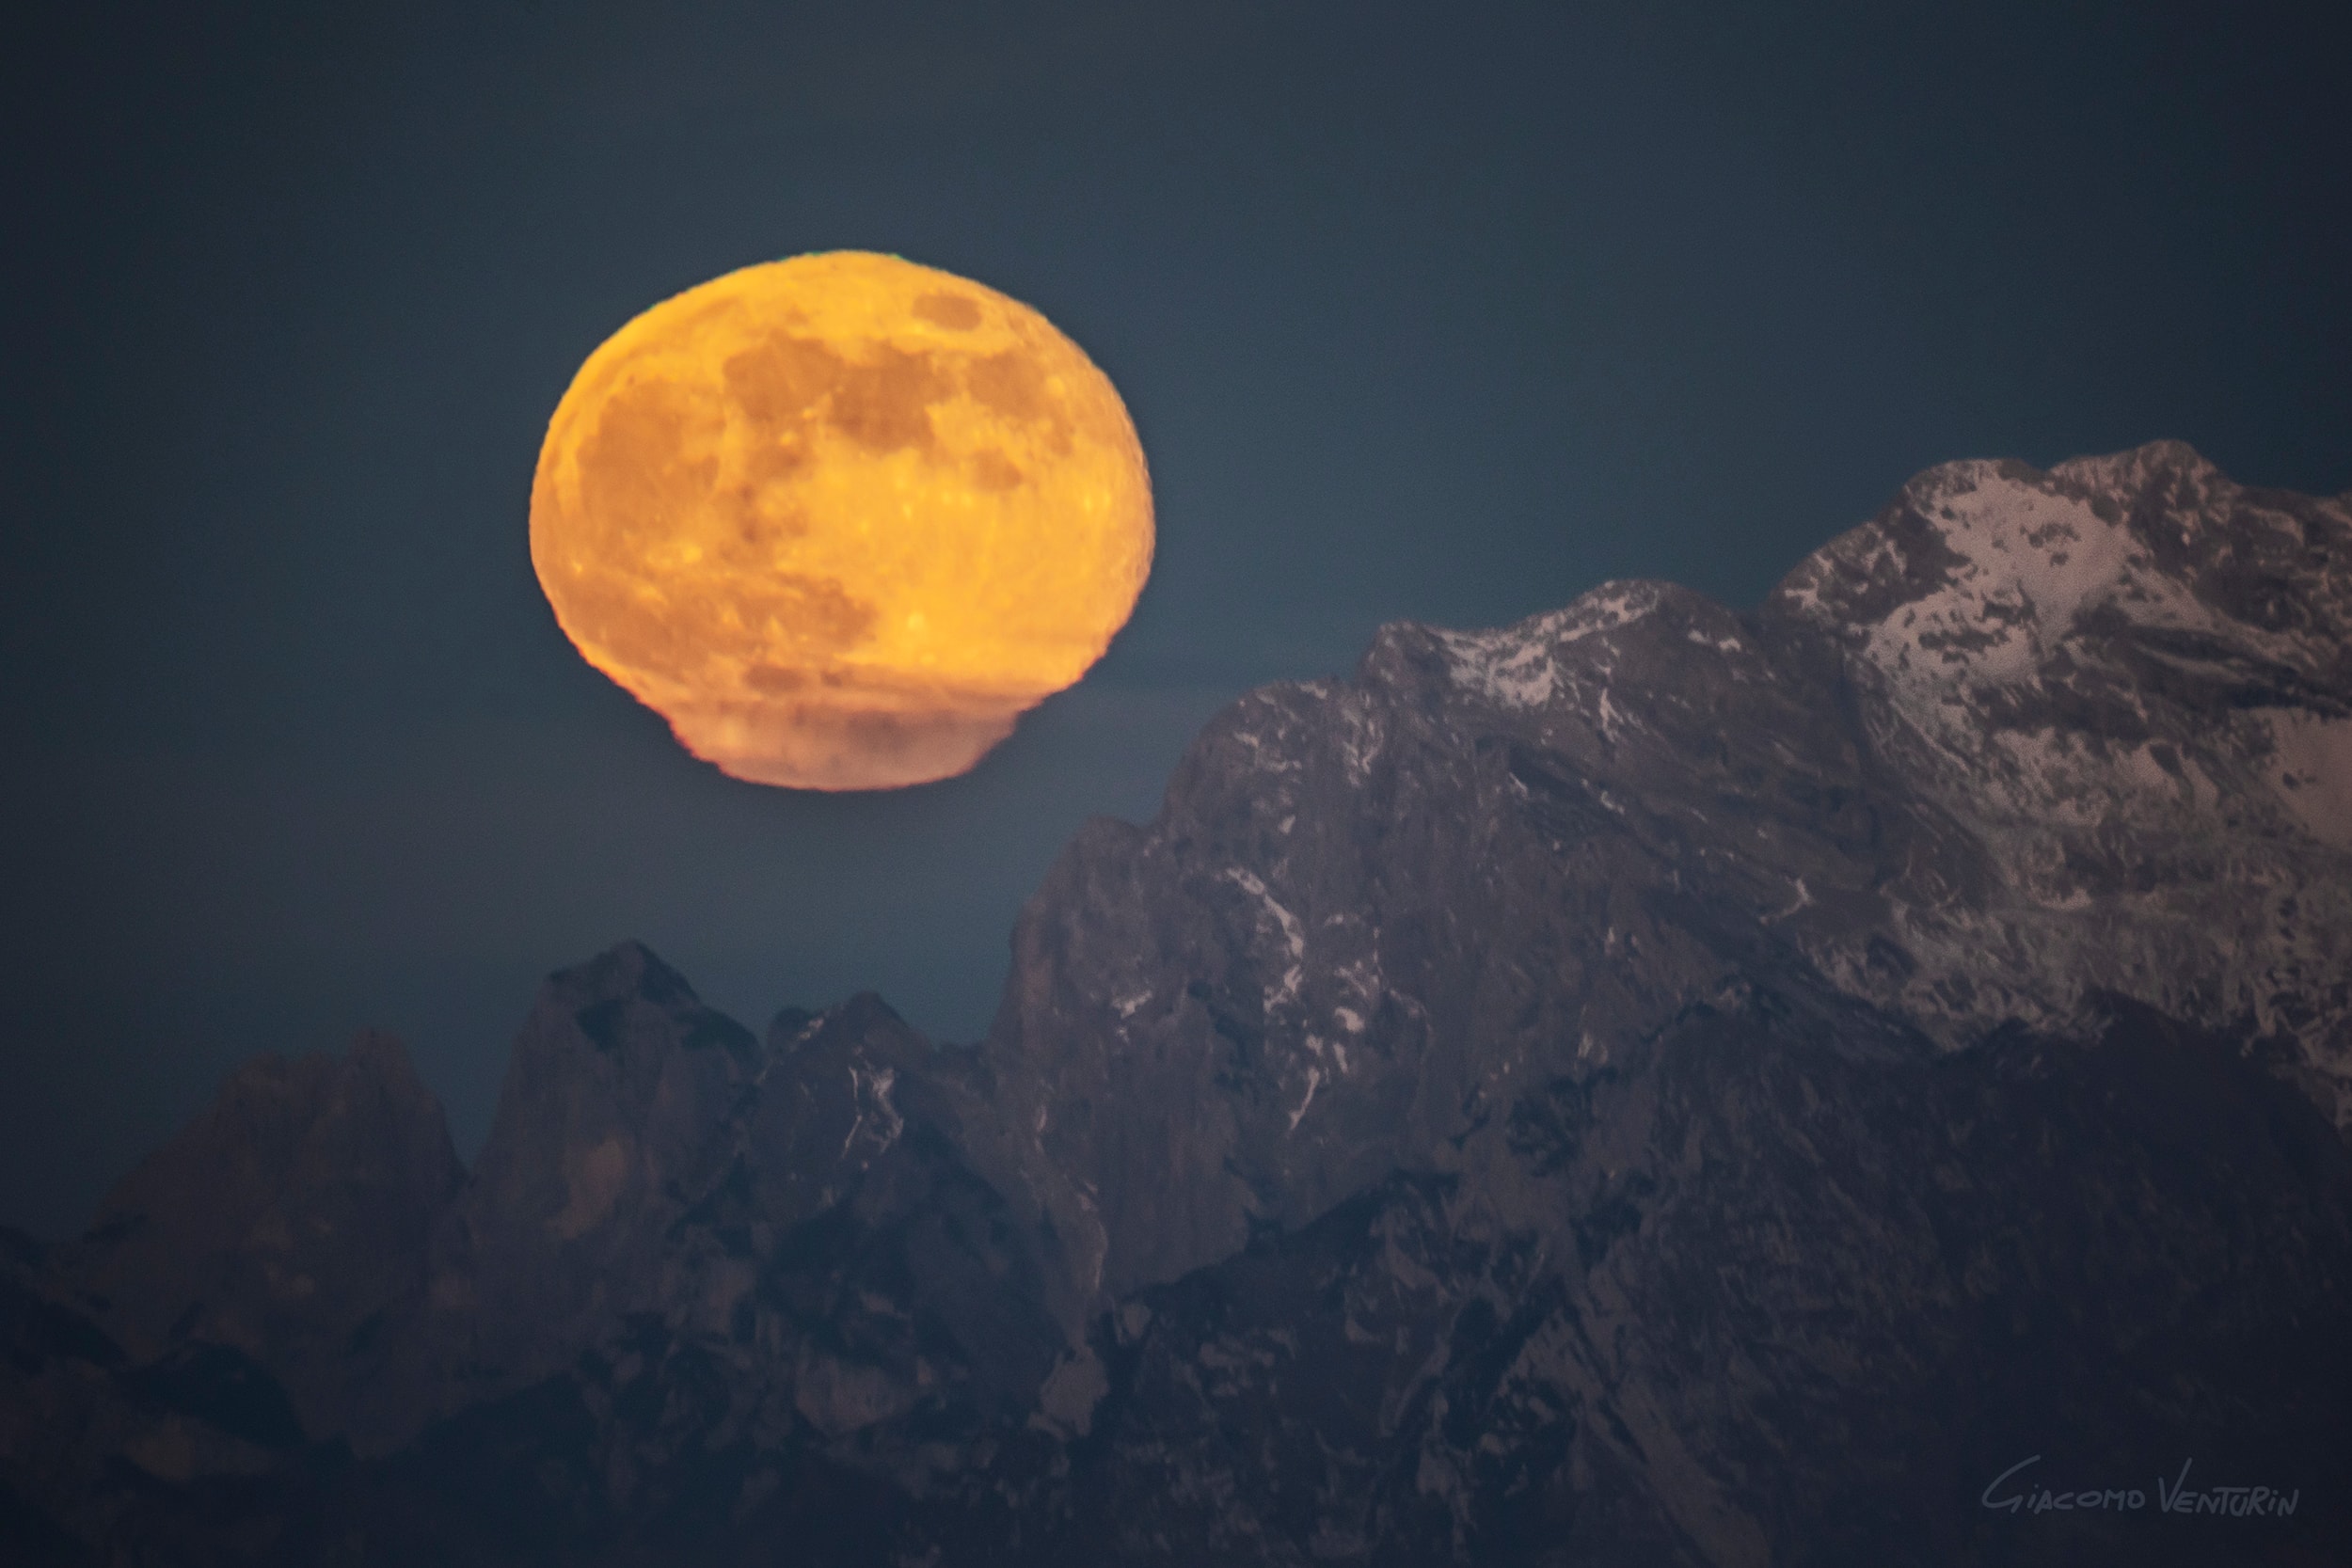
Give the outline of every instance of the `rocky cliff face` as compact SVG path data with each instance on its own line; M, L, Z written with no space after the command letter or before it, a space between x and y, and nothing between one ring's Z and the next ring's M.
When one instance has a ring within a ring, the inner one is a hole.
M1954 828L1952 863L1896 867L1872 915L1910 955L1908 973L1877 972L1818 913L1792 917L1807 958L1853 991L1915 1017L1947 1047L2009 1018L2062 1025L2086 993L2111 989L2249 1040L2343 1128L2352 1117L2352 539L2345 504L2239 487L2177 443L2034 473L2012 464L1956 464L1915 481L1887 514L1815 556L1772 595L1764 613L1815 628L1840 647L1867 746ZM1984 882L1952 881L1966 852L1995 873Z
M1660 1563L2316 1560L2349 1529L2352 1257L2352 504L2239 488L2181 447L2033 470L1994 463L1934 469L1743 615L1666 584L1620 584L1501 632L1387 627L1351 680L1273 686L1236 703L1194 745L1152 824L1090 823L1021 915L1003 1007L980 1047L932 1047L869 996L751 1036L635 945L552 977L522 1032L488 1147L460 1180L428 1102L385 1049L240 1075L211 1119L130 1181L80 1248L20 1248L0 1313L13 1338L0 1515L57 1557L103 1542L122 1560L515 1561ZM2295 1516L2182 1519L2154 1509L2184 1458L2203 1479L2296 1491ZM2138 1511L2019 1514L1984 1506L1986 1484L2032 1454L2040 1485L2141 1489Z
M1482 1170L1506 1148L1510 1108L1556 1075L1583 1080L1684 1010L1750 978L1827 989L1870 1005L1926 1049L1963 1049L2007 1021L2081 1034L2093 994L2116 992L2241 1039L2342 1126L2352 1107L2352 518L2342 502L2239 489L2184 447L2166 445L2039 474L2015 464L1957 464L1921 476L1878 518L1817 553L1747 617L1668 584L1621 583L1499 633L1387 627L1351 680L1265 688L1221 715L1184 761L1153 824L1093 823L1021 917L1012 976L990 1045L1021 1149L1007 1159L1076 1244L1098 1301L1223 1258L1259 1227L1293 1227L1395 1167Z
M963 1162L959 1104L973 1104L953 1067L875 997L862 995L825 1014L783 1013L763 1040L701 1003L683 977L641 945L630 942L549 978L518 1036L498 1114L471 1180L447 1190L421 1229L423 1288L388 1309L379 1375L361 1401L310 1413L310 1430L374 1455L397 1449L426 1424L567 1376L591 1355L634 1370L644 1354L614 1350L651 1331L663 1345L691 1346L726 1422L756 1444L785 1436L818 1447L964 1404L1000 1420L1024 1416L1064 1338L1043 1304L1052 1298L1034 1246L1015 1244L1005 1203Z

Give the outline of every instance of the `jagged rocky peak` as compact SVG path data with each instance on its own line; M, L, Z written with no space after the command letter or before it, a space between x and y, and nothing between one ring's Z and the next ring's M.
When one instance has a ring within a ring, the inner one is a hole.
M1205 728L1150 825L1089 824L1020 916L1012 974L988 1046L1025 1188L1101 1299L1201 1266L1265 1229L1292 1227L1397 1165L1480 1166L1518 1098L1554 1077L1587 1078L1683 1011L1755 976L1881 1006L1925 1048L1962 1049L2008 1022L2077 1034L2096 1028L2090 999L2110 992L2242 1039L2342 1123L2352 1113L2352 863L2335 829L2352 777L2348 518L2340 503L2236 487L2183 447L2164 445L2041 474L2016 464L1954 464L1916 479L1880 517L1823 547L1752 614L1668 583L1614 582L1506 629L1383 628L1351 680L1285 683L1250 693Z
M631 1182L648 1180L655 1164L675 1167L725 1114L730 1087L756 1069L757 1041L741 1024L703 1005L684 977L641 943L630 942L548 977L518 1035L469 1200L475 1211L573 1239L601 1223Z
M748 1029L703 1004L684 978L641 942L628 942L547 979L516 1040L493 1121L469 1185L436 1240L432 1300L445 1320L464 1323L468 1356L505 1376L523 1377L561 1363L622 1311L658 1287L663 1231L682 1212L683 1197L713 1180L730 1155L736 1098L757 1071L761 1052Z
M776 1016L764 1045L702 1004L675 973L632 943L549 979L525 1027L476 1180L437 1236L430 1306L405 1342L416 1399L369 1435L374 1452L399 1446L440 1417L499 1400L575 1397L611 1402L627 1387L687 1379L691 1396L621 1418L616 1475L703 1441L697 1422L721 1418L765 1443L867 1444L879 1429L969 1421L974 1399L1009 1420L1024 1411L1061 1344L1029 1229L963 1160L962 1120L979 1103L962 1079L966 1054L937 1053L878 997L865 992L819 1014L793 1008Z
M755 1037L739 1024L704 1006L686 978L641 942L626 941L578 965L548 975L517 1043L517 1055L562 1055L583 1047L635 1068L649 1067L675 1048L693 1050L719 1045L739 1061L754 1053Z
M2096 626L2109 607L2144 627L2201 633L2263 648L2283 663L2343 673L2352 619L2352 566L2344 559L2350 518L2344 501L2238 485L2185 443L2160 442L2113 456L2072 459L2044 473L2014 461L1973 461L1942 465L1913 479L1880 516L1818 551L1777 590L1773 599L1856 640L1883 643L1882 626L1921 638L1947 670L2014 671L2035 662L2085 622Z
M406 1341L421 1398L374 1434L380 1445L410 1435L429 1418L576 1373L584 1355L612 1367L641 1367L644 1352L616 1348L650 1332L674 1353L715 1364L771 1418L840 1438L935 1404L943 1389L979 1382L1011 1399L1034 1388L1058 1339L1039 1305L1048 1291L1018 1222L961 1154L963 1121L980 1102L963 1081L969 1053L939 1053L877 996L864 992L820 1013L781 1012L764 1042L700 1002L685 980L642 945L630 942L549 978L524 1025L476 1176L436 1236L429 1307Z
M1992 877L1953 886L1949 865L1926 858L1889 883L1891 918L1915 967L1855 986L1919 1015L1950 1042L2010 1016L2060 1027L2090 991L2111 989L2207 1025L2250 1036L2341 1124L2352 1124L2351 999L2344 976L2352 958L2352 509L2338 501L2239 486L2181 443L2160 443L2111 457L2073 460L2044 474L2014 463L1954 463L1919 476L1877 518L1818 551L1768 599L1762 617L1809 626L1840 642L1867 743L1915 797L1949 817Z
M277 1368L311 1430L338 1430L353 1386L372 1371L368 1342L387 1316L411 1305L422 1286L428 1234L463 1180L439 1104L391 1036L365 1032L342 1057L317 1053L292 1061L268 1053L246 1063L226 1083L210 1109L144 1163L108 1196L69 1265L85 1291L103 1301L102 1321L143 1355L193 1340L235 1347Z
M1722 987L1749 950L1772 941L1758 918L1793 902L1792 879L1826 861L1867 887L1854 813L1856 749L1806 683L1803 657L1772 663L1737 617L1687 590L1631 583L1501 634L1454 634L1413 626L1386 627L1351 682L1290 683L1252 693L1212 722L1180 767L1159 817L1146 827L1090 823L1021 915L1012 976L989 1047L1029 1150L1024 1175L1095 1289L1113 1295L1224 1257L1256 1231L1297 1225L1396 1166L1481 1160L1517 1085L1603 1064L1623 1042ZM1772 835L1744 837L1705 909L1682 886L1709 864L1708 815L1731 797Z
M2352 515L2341 502L2238 486L2184 444L2161 443L2112 457L2071 460L2043 474L2017 463L1957 463L1917 477L1879 517L1818 552L1776 590L1767 608L1808 619L1863 654L1918 720L1979 721L2014 728L2020 715L1971 705L1972 693L2069 677L2078 658L2137 655L2148 695L2167 701L2309 709L2338 720L2352 679Z

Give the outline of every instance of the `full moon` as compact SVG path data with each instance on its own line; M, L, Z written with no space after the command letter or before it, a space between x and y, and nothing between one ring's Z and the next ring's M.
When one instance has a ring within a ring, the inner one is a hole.
M533 567L563 630L585 659L665 719L685 749L739 779L803 789L861 790L912 785L962 774L1010 733L1020 714L1082 677L1127 619L1152 566L1153 523L1146 463L1128 412L1104 372L1036 310L978 283L889 256L837 251L744 268L664 301L630 321L590 356L555 408L537 464L529 519Z

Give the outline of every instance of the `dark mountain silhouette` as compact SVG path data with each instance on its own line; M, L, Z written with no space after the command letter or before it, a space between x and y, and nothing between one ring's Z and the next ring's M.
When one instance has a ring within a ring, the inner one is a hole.
M2336 1561L2352 1527L2352 503L2243 488L2172 444L2053 469L1975 462L1931 470L1743 615L1669 584L1621 583L1500 632L1385 628L1352 678L1265 688L1208 726L1151 824L1089 823L1022 913L998 1020L976 1048L927 1043L872 995L748 1032L636 943L550 977L521 1032L488 1144L469 1174L395 1044L243 1069L210 1114L126 1180L79 1243L9 1243L0 1281L0 1545L24 1561L286 1563L1967 1563ZM2269 1488L2192 1515L2160 1508L2182 1486Z

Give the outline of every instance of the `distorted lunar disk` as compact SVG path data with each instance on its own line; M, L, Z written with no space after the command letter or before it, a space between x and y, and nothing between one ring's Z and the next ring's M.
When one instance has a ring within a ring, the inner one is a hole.
M1011 731L1020 714L1082 677L1126 620L1150 571L1154 532L1146 465L1131 420L1108 379L1038 311L979 284L888 256L838 251L745 268L686 292L634 318L590 356L556 408L538 462L531 506L532 560L561 626L587 661L665 718L685 748L737 778L803 789L850 790L906 786L964 773Z

